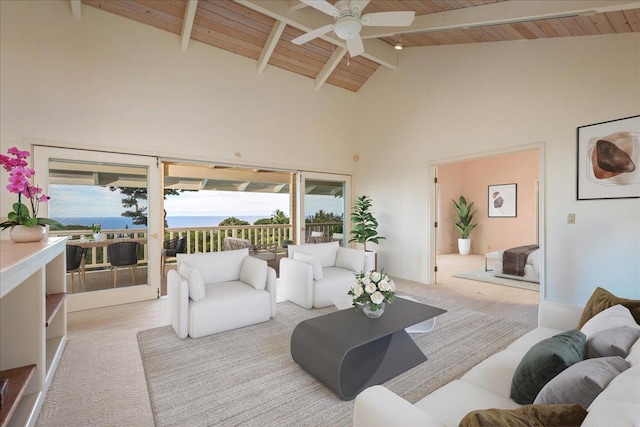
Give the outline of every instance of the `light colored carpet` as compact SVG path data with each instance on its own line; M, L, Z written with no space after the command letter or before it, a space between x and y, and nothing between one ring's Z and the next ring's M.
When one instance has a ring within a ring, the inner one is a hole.
M169 325L138 332L138 339L155 421L158 426L181 425L198 426L211 425L346 426L352 425L353 401L345 402L295 363L290 357L290 338L294 327L302 320L336 311L333 307L317 310L307 310L289 302L279 303L277 317L265 323L198 339L179 340ZM501 349L533 327L526 324L459 307L453 301L439 300L430 303L450 311L438 317L436 329L426 334L411 334L414 340L429 359L425 362L384 384L409 401L414 402L448 382L458 377L482 360Z
M490 283L535 291L539 291L540 285L537 283L493 276L493 271L486 271L483 269L477 269L472 271L455 274L452 276L455 277Z

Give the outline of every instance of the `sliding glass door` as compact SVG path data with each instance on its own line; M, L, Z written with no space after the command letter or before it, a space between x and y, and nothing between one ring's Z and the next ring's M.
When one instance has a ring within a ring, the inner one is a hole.
M351 181L349 176L344 175L301 172L299 176L300 185L298 191L297 203L298 209L297 216L300 232L298 236L300 243L314 243L337 240L346 246L349 240L350 220L350 196Z
M151 299L159 297L161 244L159 238L162 225L162 214L160 210L162 194L160 175L156 159L151 157L37 146L33 152L37 170L47 172L38 174L36 182L52 199L42 206L41 215L58 220L67 227L62 231L51 231L52 235L67 236L68 266L67 287L69 311L73 311Z

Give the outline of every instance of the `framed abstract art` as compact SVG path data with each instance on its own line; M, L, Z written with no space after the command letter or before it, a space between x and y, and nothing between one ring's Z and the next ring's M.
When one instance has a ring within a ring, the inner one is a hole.
M640 115L626 118L577 127L577 200L636 198L640 197Z
M517 184L511 183L512 184L488 185L488 217L517 217Z

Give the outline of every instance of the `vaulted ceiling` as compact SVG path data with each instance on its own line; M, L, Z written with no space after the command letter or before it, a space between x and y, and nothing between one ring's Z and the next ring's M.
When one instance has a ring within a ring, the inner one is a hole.
M262 73L268 64L313 79L314 88L319 89L326 83L355 92L359 90L380 66L397 68L399 51L393 48L399 42L405 49L427 46L584 36L595 36L614 33L640 32L640 0L373 0L366 6L364 13L395 11L415 11L416 17L410 27L363 27L361 33L365 50L362 55L350 57L344 41L331 32L299 46L290 41L304 33L334 22L334 18L297 0L70 0L74 19L82 19L82 5L93 7L176 34L181 49L187 50L193 40L256 60L256 71ZM337 0L328 0L333 5Z

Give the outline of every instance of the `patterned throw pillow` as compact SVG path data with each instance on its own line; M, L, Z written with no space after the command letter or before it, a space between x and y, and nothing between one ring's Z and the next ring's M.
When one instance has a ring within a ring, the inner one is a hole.
M496 409L490 409L473 411L467 414L460 422L459 427L493 427L498 426L527 427L562 426L569 427L580 426L587 415L587 411L582 406L575 404L555 404L553 405L527 405L514 410Z

